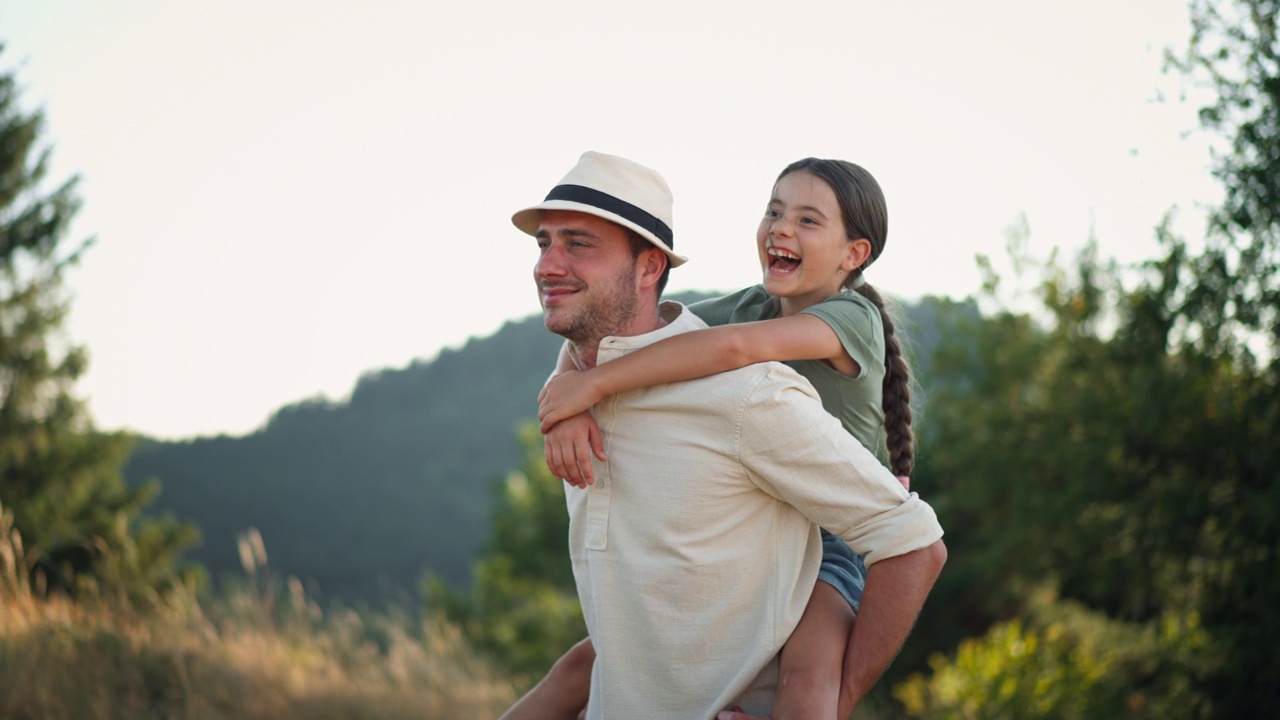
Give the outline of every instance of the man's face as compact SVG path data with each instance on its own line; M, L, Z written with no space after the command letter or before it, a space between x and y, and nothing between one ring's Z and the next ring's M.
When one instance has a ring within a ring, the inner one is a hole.
M596 216L572 211L542 211L536 239L541 253L533 271L547 329L575 343L588 343L616 333L634 316L639 300L636 259L632 254L627 234L620 226Z

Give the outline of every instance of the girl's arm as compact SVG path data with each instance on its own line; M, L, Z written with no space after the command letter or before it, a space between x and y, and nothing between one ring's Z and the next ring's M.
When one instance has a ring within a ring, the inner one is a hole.
M594 474L590 456L594 454L602 462L608 461L604 451L602 434L593 416L587 412L582 412L557 423L544 433L544 456L546 464L552 475L575 487L583 488L594 483Z
M607 395L655 385L699 378L765 361L821 360L847 375L856 375L860 369L848 354L834 331L822 320L806 313L776 319L727 325L684 333L665 339L583 372L556 373L539 394L539 416L543 433L557 422L587 409Z
M570 372L577 371L577 367L570 355L568 340L561 344L558 354L556 365L553 371L552 376L549 380L565 372Z
M593 416L584 410L552 427L546 424L540 429L544 435L544 460L553 476L582 489L594 482L594 475L589 454L593 454L602 461L606 461L601 433ZM555 369L548 383L566 374L577 374L577 368L569 354L567 341L561 345Z

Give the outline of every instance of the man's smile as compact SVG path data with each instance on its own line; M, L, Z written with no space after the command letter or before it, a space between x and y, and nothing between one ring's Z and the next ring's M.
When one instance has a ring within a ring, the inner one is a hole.
M552 283L544 282L539 284L539 288L543 306L560 303L584 288L581 284L565 283Z

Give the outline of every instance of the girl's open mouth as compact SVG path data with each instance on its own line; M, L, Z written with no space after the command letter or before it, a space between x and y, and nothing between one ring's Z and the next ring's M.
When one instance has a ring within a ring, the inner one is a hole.
M787 250L773 246L769 246L766 251L768 256L768 268L770 272L785 274L792 272L798 268L801 263L801 258L796 254Z

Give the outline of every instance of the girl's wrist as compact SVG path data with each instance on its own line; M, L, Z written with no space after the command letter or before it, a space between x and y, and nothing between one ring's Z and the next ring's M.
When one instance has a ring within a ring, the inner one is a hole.
M617 387L613 387L610 381L611 374L607 366L598 365L585 373L584 378L587 382L587 388L590 393L593 404L600 402L604 398L621 390Z
M598 372L599 367L588 370L584 377L587 381L587 388L591 396L592 404L599 402L604 396L608 394L607 389L604 385L605 378L602 378L602 373Z

